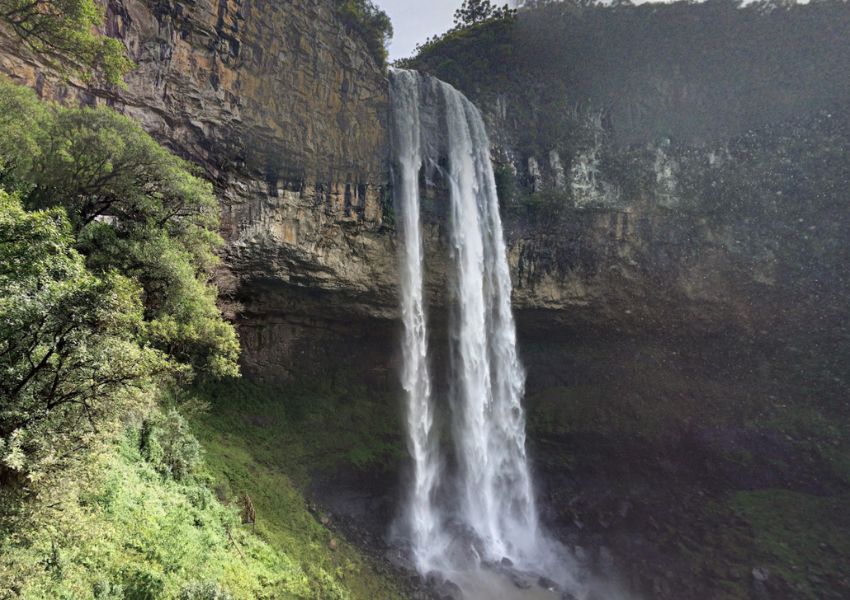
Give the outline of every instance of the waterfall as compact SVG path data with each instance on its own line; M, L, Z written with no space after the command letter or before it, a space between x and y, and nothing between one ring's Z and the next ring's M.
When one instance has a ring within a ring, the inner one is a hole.
M401 311L404 323L402 380L407 399L408 444L414 466L406 514L414 556L419 570L459 568L451 548L466 544L479 562L499 561L503 557L528 568L541 568L548 559L540 530L526 452L525 421L521 401L524 391L524 372L517 355L515 325L511 309L511 281L487 133L479 110L449 84L410 71L394 70L391 74L393 169L395 204L398 210L401 245ZM432 182L438 180L448 188L448 235L450 256L448 402L434 403L428 363L428 335L424 310L420 175L422 170ZM435 442L435 406L450 406L456 467L451 485L441 480L446 473ZM438 490L455 495L438 503Z
M450 222L452 255L456 271L453 294L456 305L451 334L453 345L451 365L454 437L458 452L461 517L481 538L486 559L497 560L506 556L519 563L530 563L539 559L540 546L538 520L526 453L525 423L521 400L524 390L524 373L517 356L515 326L511 309L511 284L494 175L490 158L490 144L481 115L473 104L451 86L440 83L445 105L448 162L447 175L450 190L451 212Z
M420 571L425 572L431 565L432 557L439 554L442 538L440 519L434 504L434 495L441 469L434 438L434 419L428 359L428 346L423 294L423 252L420 221L419 172L422 165L421 146L421 128L419 116L419 80L413 72L399 71L392 78L392 144L395 151L394 186L399 216L399 231L403 244L400 254L400 294L403 325L402 348L403 364L402 385L406 395L407 413L408 447L413 461L413 480L408 501L407 514L415 562Z

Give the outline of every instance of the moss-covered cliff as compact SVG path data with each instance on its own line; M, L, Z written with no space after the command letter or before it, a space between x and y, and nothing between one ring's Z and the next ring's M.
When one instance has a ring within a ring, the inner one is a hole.
M849 175L844 155L850 142L847 77L850 55L843 41L850 32L850 12L844 2L784 6L757 4L742 8L729 2L608 7L556 1L520 11L516 19L497 20L455 31L428 45L409 64L457 85L483 108L494 143L514 269L517 308L550 309L552 317L574 326L607 324L628 331L737 329L752 335L815 321L822 330L840 327L850 291L842 267L850 226L842 208Z

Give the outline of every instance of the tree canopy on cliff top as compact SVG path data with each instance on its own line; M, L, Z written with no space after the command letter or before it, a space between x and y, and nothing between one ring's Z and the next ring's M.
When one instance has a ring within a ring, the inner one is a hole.
M88 81L100 73L110 84L120 84L124 74L132 68L133 64L127 56L123 44L118 40L100 35L97 31L104 24L104 10L95 0L0 0L0 21L23 40L28 47L49 62L50 66L65 74L78 74Z
M364 39L371 54L379 66L385 67L388 55L387 46L393 35L393 29L390 17L370 0L335 0L338 12L347 26L359 33Z

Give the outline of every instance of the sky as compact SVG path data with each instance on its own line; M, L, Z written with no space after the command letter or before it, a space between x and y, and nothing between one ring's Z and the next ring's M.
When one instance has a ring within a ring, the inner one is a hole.
M453 26L453 19L454 11L461 6L463 0L372 0L390 16L394 29L394 37L389 49L390 61L412 56L415 46L434 34L442 34ZM505 4L509 0L498 0L493 3L499 5ZM632 0L637 4L648 0ZM509 4L516 5L516 1L512 0Z
M391 61L411 56L416 45L434 34L440 34L448 30L453 24L453 13L462 4L462 0L376 0L375 4L381 7L391 18L394 29L394 37L389 49Z

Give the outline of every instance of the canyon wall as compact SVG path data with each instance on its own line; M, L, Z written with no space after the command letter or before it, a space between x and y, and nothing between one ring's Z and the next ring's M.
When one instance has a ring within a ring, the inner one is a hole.
M842 203L850 178L844 154L850 141L846 70L850 65L847 47L832 42L850 35L846 4L825 3L765 13L690 7L599 9L556 18L544 11L521 13L518 22L480 26L429 48L412 65L452 82L483 108L493 140L520 326L527 335L603 330L638 335L734 332L753 337L794 336L800 328L831 337L842 330L850 286L844 273L850 228ZM11 36L0 36L0 71L58 101L110 105L140 121L159 141L200 166L218 188L227 243L218 279L226 312L239 323L247 372L286 374L288 363L316 364L310 349L321 349L328 334L386 336L396 316L396 255L387 143L387 81L362 42L338 17L330 0L205 0L197 1L109 0L105 33L122 39L138 67L128 76L126 89L100 88L56 77ZM428 288L431 305L441 306L445 274L445 195L438 181L425 196ZM730 42L691 44L693 29L748 32L760 51L750 56ZM668 35L641 46L649 32ZM557 37L565 27L577 35Z
M58 76L10 34L0 34L0 72L35 89L41 97L86 105L107 104L134 118L161 143L201 167L203 174L215 183L222 207L222 233L227 242L222 267L217 275L226 312L239 324L248 369L286 361L285 352L310 332L304 322L351 318L352 312L384 317L395 313L395 250L385 222L387 134L385 125L388 101L385 75L356 33L345 26L331 0L199 0L108 0L105 33L123 40L136 67L126 78L127 88L99 87Z
M515 302L527 324L548 335L556 322L572 330L609 330L637 334L734 333L756 338L789 339L800 334L833 336L844 328L850 288L845 272L850 221L845 208L850 171L845 155L850 143L849 79L850 47L840 41L850 36L850 10L844 1L792 6L768 3L742 7L730 2L609 7L555 2L520 11L515 20L496 20L452 33L429 45L409 65L446 80L465 92L484 111L492 140L514 274Z

